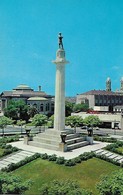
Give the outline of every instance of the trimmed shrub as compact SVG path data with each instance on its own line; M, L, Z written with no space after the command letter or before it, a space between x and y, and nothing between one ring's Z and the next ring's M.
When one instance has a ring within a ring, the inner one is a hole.
M117 139L115 138L110 137L112 138L108 137L110 138L107 137L103 137L95 136L93 137L95 141L108 142L113 143L117 142Z
M75 163L81 163L81 158L80 157L76 157L75 159L74 157Z
M116 165L119 166L120 166L120 162L116 161L115 159L111 159L105 155L103 154L104 155L98 154L96 154L96 157L111 163Z
M59 164L64 164L65 160L64 157L59 157L56 159L56 163Z
M123 155L123 153L122 152L117 150L118 148L123 146L123 142L121 141L117 141L116 143L110 144L105 147L105 149L111 151L111 152L115 152L115 153Z
M49 161L56 161L57 157L54 153L53 155L49 156Z
M71 160L66 160L65 162L65 166L72 166L76 165L75 160L73 159L69 159Z
M41 158L44 159L44 160L49 158L48 154L46 153L42 154L41 153Z
M81 159L81 161L87 160L94 157L95 155L95 153L93 152L86 152L80 155L79 154L79 158Z

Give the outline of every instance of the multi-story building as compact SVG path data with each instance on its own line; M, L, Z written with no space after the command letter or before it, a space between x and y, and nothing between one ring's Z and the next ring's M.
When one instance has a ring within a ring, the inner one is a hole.
M93 108L94 110L101 111L113 111L113 107L118 105L119 106L123 105L123 77L121 80L121 86L120 90L115 92L111 91L111 82L110 78L107 78L106 83L106 90L93 90L80 94L77 95L76 103L88 103L89 107L89 108Z
M1 111L4 112L4 108L6 108L8 104L9 100L24 100L27 105L31 106L35 106L38 112L44 114L53 114L54 110L54 96L50 95L48 95L43 91L41 91L41 86L39 86L39 90L38 91L34 91L33 89L26 85L19 85L14 89L10 91L3 91L1 94Z

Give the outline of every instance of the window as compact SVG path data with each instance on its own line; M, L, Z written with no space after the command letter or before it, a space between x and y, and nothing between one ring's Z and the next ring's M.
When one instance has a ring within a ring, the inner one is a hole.
M40 111L43 112L44 111L44 107L42 103L40 106Z
M37 108L37 104L36 103L32 105L35 106L33 107Z
M54 112L54 103L52 103L51 106L51 111Z
M45 108L45 110L48 111L48 105L46 103Z

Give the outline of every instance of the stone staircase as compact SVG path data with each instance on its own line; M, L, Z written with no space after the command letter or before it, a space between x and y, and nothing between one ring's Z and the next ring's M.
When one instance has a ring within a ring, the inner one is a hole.
M115 153L111 152L108 151L103 149L98 149L100 150L96 150L95 153L98 155L105 155L106 157L115 161L118 161L119 163L123 163L123 156Z
M36 153L28 151L24 150L26 151L19 151L15 153L13 153L4 157L0 159L0 171L1 169L6 167L12 163L16 163L21 162L19 161L26 159L24 158L29 157L35 154Z
M61 143L61 139L60 135L61 133L64 134L64 133L68 136L66 136L67 152L68 151L78 148L88 145L89 145L89 142L85 140L85 137L79 136L81 135L73 132L75 131L71 130L66 130L63 132L60 132L53 129L49 129L44 132L37 134L34 138L33 136L33 141L29 141L29 145L38 147L48 149L59 151L59 144Z

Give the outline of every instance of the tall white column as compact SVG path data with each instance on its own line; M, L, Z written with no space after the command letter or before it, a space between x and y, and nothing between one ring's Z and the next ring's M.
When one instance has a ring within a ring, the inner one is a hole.
M56 56L56 60L52 62L56 64L56 77L55 94L55 106L54 123L54 129L59 131L63 131L65 128L65 64L69 63L70 62L66 61L65 57L65 53L64 49L58 49Z

